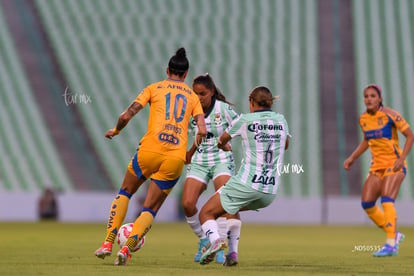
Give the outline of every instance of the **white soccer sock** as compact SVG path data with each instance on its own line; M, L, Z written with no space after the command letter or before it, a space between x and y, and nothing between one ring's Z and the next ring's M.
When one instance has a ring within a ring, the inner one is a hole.
M241 220L237 219L227 219L227 225L228 233L227 231L228 245L228 253L232 253L233 252L237 253L238 251L238 246L240 237L241 229Z
M202 224L202 227L203 231L210 241L212 243L216 240L220 238L218 231L218 226L216 220L208 220Z
M227 238L227 218L223 217L220 217L216 219L218 226L218 231L220 238L225 239Z
M196 235L201 239L206 238L206 237L201 227L201 225L198 216L199 216L199 212L197 212L197 213L190 217L185 217L187 222L195 234Z

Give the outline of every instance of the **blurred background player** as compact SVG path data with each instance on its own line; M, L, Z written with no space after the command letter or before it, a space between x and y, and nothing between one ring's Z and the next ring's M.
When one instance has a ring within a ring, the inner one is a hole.
M129 164L121 187L111 206L107 227L107 235L101 247L95 251L95 255L100 258L111 255L113 242L127 212L129 201L132 196L146 179L151 178L142 211L136 220L126 244L118 251L115 265L124 265L131 256L131 251L139 241L150 229L155 216L166 198L180 177L185 162L186 154L189 122L192 115L198 128L198 132L195 139L196 143L200 144L206 135L205 123L202 108L198 97L184 82L188 72L189 64L184 47L180 48L170 59L166 71L168 79L154 83L146 87L119 117L116 127L107 131L104 136L111 139L118 134L128 123L146 104L150 103L150 111L147 132L141 140L137 151Z
M38 202L38 215L41 220L57 220L58 218L58 205L56 197L54 191L50 188L45 188Z
M396 230L397 215L394 203L407 170L406 159L414 141L414 137L409 125L403 117L393 109L383 106L382 99L382 93L380 87L374 84L370 84L364 90L364 102L367 110L360 117L359 123L365 137L354 151L344 162L344 168L348 171L356 159L369 148L372 155L371 167L363 188L362 195L362 207L373 222L387 233L386 244L378 251L372 254L377 257L397 255L399 243L404 239L404 235ZM403 150L400 150L397 129L406 137L405 144ZM376 204L376 200L381 196L382 211Z
M208 246L209 240L204 233L201 228L198 216L197 202L202 192L206 190L208 182L212 180L216 191L223 186L234 173L235 167L233 155L231 151L226 152L216 147L218 139L234 119L239 115L232 109L231 105L215 84L211 76L207 72L206 74L195 77L193 81L193 91L198 95L203 109L207 132L206 138L202 144L197 147L195 142L187 152L187 172L182 195L182 204L187 222L193 231L200 238L198 250L194 258L194 262L199 262L202 254L202 249ZM229 252L237 256L238 248L238 242L240 235L241 222L239 214L231 215L227 214L217 219L221 239L229 237ZM220 250L216 256L216 262L228 265L225 261L224 251ZM196 124L191 124L195 133L197 132Z
M202 229L210 241L210 245L200 258L200 264L206 264L211 262L218 251L226 247L225 240L220 237L216 218L226 213L233 214L246 210L258 210L271 204L276 196L279 185L279 178L278 169L283 163L284 152L288 147L289 128L284 116L271 110L274 98L269 89L261 85L252 90L249 97L250 113L240 115L221 136L218 141L218 148L225 150L231 149L228 143L235 136L241 136L244 156L242 163L237 175L231 177L229 181L213 195L201 209L199 217Z

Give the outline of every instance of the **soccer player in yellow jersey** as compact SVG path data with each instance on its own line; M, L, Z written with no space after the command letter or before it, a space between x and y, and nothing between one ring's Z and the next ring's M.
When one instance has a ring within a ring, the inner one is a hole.
M408 124L400 114L393 109L383 106L382 101L382 96L380 87L374 84L370 84L364 90L364 102L367 110L360 117L360 125L364 135L363 139L359 145L354 151L344 162L344 169L349 170L355 160L369 148L372 156L371 166L362 191L362 207L373 222L385 231L387 237L385 245L379 250L373 253L374 257L390 256L394 256L398 254L399 243L404 239L404 235L396 229L397 216L394 203L399 191L399 189L407 171L406 158L411 149L414 140L414 136ZM406 138L403 150L399 147L397 130L401 132ZM376 200L381 196L382 211L376 204Z
M118 231L126 215L130 198L147 179L151 179L141 213L135 221L129 237L127 241L117 254L115 265L125 265L131 254L132 250L149 230L157 212L181 175L186 158L188 127L191 115L197 124L196 144L200 144L206 135L206 130L203 110L198 97L184 82L188 72L189 64L184 47L180 48L170 59L166 71L168 79L154 83L146 87L136 98L132 103L119 117L115 128L107 131L104 137L111 139L118 134L128 123L146 104L150 103L150 112L147 132L140 142L138 149L127 168L122 185L111 205L107 227L106 237L100 248L95 251L96 256L103 259L112 253L112 246Z

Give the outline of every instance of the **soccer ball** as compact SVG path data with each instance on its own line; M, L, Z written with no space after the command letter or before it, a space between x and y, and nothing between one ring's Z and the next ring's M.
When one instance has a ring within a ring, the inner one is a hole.
M119 230L117 234L117 241L118 245L122 248L125 244L133 227L133 223L127 223L123 225L122 225ZM132 251L133 252L137 251L138 250L144 245L145 241L145 236L142 237L142 238L135 247Z

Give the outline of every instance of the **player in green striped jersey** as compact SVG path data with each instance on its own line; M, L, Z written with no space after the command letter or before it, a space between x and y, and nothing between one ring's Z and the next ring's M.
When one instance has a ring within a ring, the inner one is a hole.
M199 262L202 253L202 249L207 246L209 241L203 232L198 217L198 210L196 204L202 192L206 190L207 185L211 179L217 191L234 173L235 168L232 151L224 151L217 148L217 143L218 139L234 119L238 118L238 114L232 109L231 103L227 102L225 97L216 86L213 80L209 74L205 74L194 77L193 84L193 90L198 96L203 108L207 132L205 140L199 145L193 144L191 148L187 151L187 174L183 189L182 202L187 222L194 232L200 239L198 251L194 257L194 261ZM229 244L229 253L237 254L238 248L238 241L240 234L241 222L238 214L227 216L227 220L224 216L217 219L221 237L225 239L228 232ZM233 265L237 263L233 262L226 262L224 251L220 251L216 256L216 262L226 265ZM193 132L197 133L197 126L192 124Z
M231 214L236 214L240 211L261 209L271 204L275 198L278 190L280 173L278 169L282 166L284 153L288 147L289 139L289 131L287 122L282 114L276 113L271 110L274 98L269 89L261 85L253 89L249 96L250 108L250 113L241 115L238 119L234 120L218 140L218 149L230 150L228 143L234 136L241 136L244 157L237 175L231 177L229 181L213 195L201 209L199 217L204 232L209 239L211 244L201 257L200 264L207 264L213 260L217 252L226 247L225 240L220 237L216 218L226 213Z

